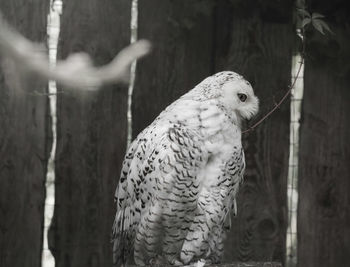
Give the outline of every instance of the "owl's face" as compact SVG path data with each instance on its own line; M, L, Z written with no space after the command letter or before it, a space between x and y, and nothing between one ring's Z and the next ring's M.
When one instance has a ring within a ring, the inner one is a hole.
M242 78L237 81L229 81L225 83L222 87L222 101L228 110L232 110L239 119L245 119L249 120L255 115L257 114L259 107L259 102L258 98L254 94L254 92L251 86L247 81Z

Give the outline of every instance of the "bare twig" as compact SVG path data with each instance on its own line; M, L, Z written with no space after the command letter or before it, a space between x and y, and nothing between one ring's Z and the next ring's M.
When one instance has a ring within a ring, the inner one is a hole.
M129 78L130 65L134 61L148 54L150 50L151 46L149 42L145 40L138 41L125 48L108 64L101 67L94 67L91 59L89 55L85 53L76 53L71 55L65 60L57 62L56 66L50 66L46 50L43 45L37 44L30 41L21 35L5 21L0 12L0 52L7 57L13 60L14 64L21 70L34 73L48 80L54 80L64 86L84 90L97 90L102 84L121 83L127 83Z
M265 120L277 109L278 109L285 100L290 94L295 85L298 78L299 78L300 72L301 71L304 60L304 57L301 58L303 59L301 59L297 73L295 76L293 81L284 95L280 100L278 103L275 103L273 108L258 121L247 129L241 133L247 133L251 131L259 125Z

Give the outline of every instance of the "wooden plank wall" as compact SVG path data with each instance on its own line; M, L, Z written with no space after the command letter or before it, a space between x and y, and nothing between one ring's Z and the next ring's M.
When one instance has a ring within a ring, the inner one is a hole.
M133 106L133 132L134 136L152 121L161 110L210 74L225 69L234 70L243 74L253 85L262 103L262 114L266 112L283 93L289 83L294 31L291 17L292 1L271 1L265 2L220 0L214 6L212 1L179 0L175 1L139 0L139 37L152 40L155 45L153 55L138 65ZM325 38L314 32L307 32L307 57L305 69L305 96L301 129L299 185L298 244L299 266L347 266L350 247L349 173L350 149L349 145L350 127L348 118L350 94L349 87L349 12L344 1L309 1L311 10L326 14L335 35ZM75 93L66 87L58 97L58 142L56 167L57 181L54 224L50 231L50 244L58 266L111 266L110 230L114 214L113 197L126 144L126 112L127 92L125 87L109 86L97 93ZM42 238L45 173L49 143L47 97L30 94L35 90L45 93L46 85L35 79L26 79L16 87L1 72L0 77L0 260L0 266L39 266ZM283 261L287 213L286 200L286 182L288 162L289 106L287 102L260 127L244 137L247 164L246 181L239 198L239 216L233 220L233 229L227 242L225 261L270 260ZM88 51L97 64L104 64L129 42L130 9L131 1L86 0L83 6L79 0L65 0L59 56L64 59L71 52ZM45 41L48 1L0 0L0 7L6 18L25 35L35 41Z
M306 52L304 98L302 112L299 169L299 196L298 219L298 266L322 267L331 266L349 266L350 238L350 143L350 121L348 117L350 110L350 31L349 27L350 19L350 10L346 1L336 0L331 2L327 1L308 1L309 10L327 15L325 19L335 34L328 34L324 36L315 31L307 31L307 48Z
M228 262L256 260L263 261L275 260L284 263L285 253L285 242L287 222L287 184L289 145L289 128L290 120L289 101L285 101L277 111L253 132L243 135L247 167L244 183L239 195L238 204L238 217L233 220L231 233L226 243L225 257ZM292 20L293 5L292 1L264 1L257 3L253 1L220 1L216 15L216 40L215 71L230 69L242 74L250 81L260 100L260 117L268 112L287 90L290 83L291 65L291 60L295 33Z
M0 73L0 199L0 267L35 267L40 266L42 242L43 214L45 191L44 183L48 156L47 149L49 141L47 136L48 124L48 104L46 95L39 96L36 92L46 93L46 83L38 80L37 77L15 77L16 69L12 68L6 60L5 55L0 55L1 68ZM46 42L46 21L48 9L48 1L44 0L31 1L23 0L0 0L0 9L5 19L29 39L38 42Z
M115 211L113 197L120 171L121 164L126 148L127 132L127 86L108 86L95 93L88 93L74 92L68 88L58 88L65 91L59 94L58 103L58 140L56 158L56 204L54 218L54 224L50 231L49 242L56 260L56 266L89 267L111 266L112 262L110 236ZM61 21L61 31L59 47L59 58L65 58L70 52L87 51L93 58L97 65L106 64L124 47L130 43L130 26L131 0L87 0L83 2L78 0L65 0L63 14Z
M167 106L176 99L191 89L205 77L210 75L212 71L213 29L213 8L212 1L208 0L201 1L195 0L177 0L179 1L165 0L160 1L154 0L139 0L139 37L149 39L154 45L152 55L139 64L137 69L132 109L133 117L133 138L153 121L158 114Z

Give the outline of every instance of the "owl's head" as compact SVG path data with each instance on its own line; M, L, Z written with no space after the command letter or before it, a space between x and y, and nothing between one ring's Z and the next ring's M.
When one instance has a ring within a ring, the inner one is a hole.
M249 120L256 115L259 109L259 100L255 95L252 87L249 82L245 80L242 76L232 72L222 72L217 74L218 76L222 75L227 77L226 81L222 82L220 90L221 92L220 100L223 104L227 110L234 112L238 119L245 119Z
M230 116L239 123L241 120L250 119L257 114L259 107L259 101L254 92L249 82L244 79L241 75L231 71L223 71L206 78L188 93L182 97L200 101L204 101L213 99L217 99Z

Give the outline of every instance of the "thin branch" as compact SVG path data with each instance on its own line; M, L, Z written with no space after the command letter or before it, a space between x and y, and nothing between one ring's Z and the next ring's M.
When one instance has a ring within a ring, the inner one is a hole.
M301 59L297 73L294 79L292 84L289 87L285 94L280 100L278 103L275 103L274 107L265 115L257 122L246 130L241 133L247 133L251 131L259 125L265 120L277 109L278 109L285 100L290 94L295 85L297 80L299 77L302 66L304 61L304 57L301 58L303 59Z
M0 12L0 52L5 56L12 59L18 69L22 71L34 73L47 80L54 80L64 86L84 90L97 90L102 84L121 83L128 83L129 79L130 66L132 62L146 55L150 52L151 46L149 42L145 40L138 41L123 49L109 64L99 67L93 66L92 61L89 55L85 53L76 53L71 55L65 60L57 62L56 66L50 66L45 47L39 44L33 43L21 35L5 21Z

